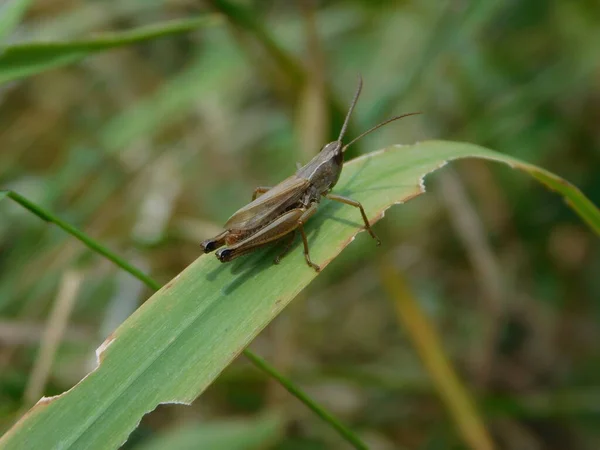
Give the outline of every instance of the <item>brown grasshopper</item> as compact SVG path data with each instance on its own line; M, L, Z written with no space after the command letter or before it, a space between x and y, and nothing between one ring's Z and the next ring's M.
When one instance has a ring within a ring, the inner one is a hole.
M256 187L251 202L233 214L225 224L225 231L213 238L204 241L201 245L206 254L217 249L216 256L222 262L227 262L289 235L289 239L284 250L275 260L276 265L291 249L297 229L303 240L305 258L308 265L317 271L321 268L310 260L307 238L303 226L316 212L322 197L349 205L359 209L367 231L380 245L380 241L372 230L364 209L360 202L330 193L340 177L343 166L343 154L348 147L369 133L395 120L419 113L411 113L391 118L369 129L344 146L342 142L351 115L356 104L362 88L362 78L359 83L339 136L337 140L329 143L306 165L299 168L295 174L273 187Z

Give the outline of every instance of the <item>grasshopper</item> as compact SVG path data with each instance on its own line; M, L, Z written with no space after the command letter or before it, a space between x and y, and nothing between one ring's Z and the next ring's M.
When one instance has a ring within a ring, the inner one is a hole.
M304 256L307 264L318 272L321 268L311 260L304 225L316 212L322 197L358 208L364 222L365 228L379 246L380 240L373 231L361 203L352 199L330 193L340 177L344 161L343 154L347 148L366 135L391 122L417 113L411 113L391 118L362 133L349 143L343 146L342 142L352 113L362 89L362 77L359 82L350 107L337 140L326 144L317 155L303 167L299 167L296 173L273 187L256 187L251 202L234 213L224 225L225 231L216 236L200 243L205 254L216 250L216 256L222 262L227 262L263 246L289 236L283 252L275 258L274 263L278 264L291 248L297 231L301 234L304 248Z

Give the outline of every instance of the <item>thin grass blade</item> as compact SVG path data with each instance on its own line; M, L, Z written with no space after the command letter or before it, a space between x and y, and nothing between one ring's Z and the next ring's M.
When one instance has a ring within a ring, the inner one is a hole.
M103 34L92 39L67 42L47 42L19 44L7 47L0 55L0 84L40 73L50 69L74 63L92 54L147 41L187 33L200 28L217 25L221 22L220 17L213 15L208 15L190 19L176 20L117 33Z

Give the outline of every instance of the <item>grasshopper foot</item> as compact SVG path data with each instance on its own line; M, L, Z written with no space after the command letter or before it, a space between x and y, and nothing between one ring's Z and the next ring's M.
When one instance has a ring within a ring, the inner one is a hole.
M309 259L311 258L306 257L306 261L309 266L313 268L316 272L320 272L321 269L320 266L314 263Z
M217 249L217 245L215 240L210 239L205 241L201 242L201 247L204 253L209 253Z
M375 233L369 228L367 230L373 239L375 239L377 247L381 245L381 241Z
M232 260L234 256L234 251L230 249L226 248L221 248L223 249L219 249L216 253L217 258L223 263L227 262Z

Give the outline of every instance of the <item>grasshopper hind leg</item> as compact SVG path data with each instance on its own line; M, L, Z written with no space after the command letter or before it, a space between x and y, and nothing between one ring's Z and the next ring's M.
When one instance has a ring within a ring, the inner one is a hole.
M318 203L314 202L308 208L300 207L289 210L255 233L243 240L237 242L227 247L219 248L216 252L216 257L222 262L228 262L238 257L251 252L263 246L273 242L282 240L292 233L292 237L297 229L301 234L304 246L304 254L307 264L315 270L319 271L320 267L312 262L310 258L307 238L303 226L306 221L317 211ZM217 241L223 245L227 233L218 236L209 242ZM289 250L291 246L291 239L283 254L277 259L281 259Z

